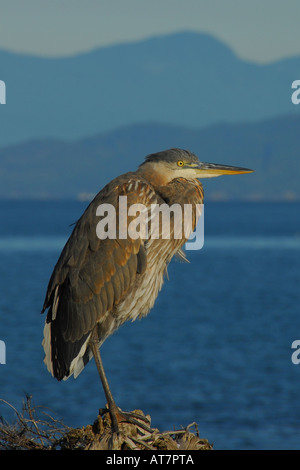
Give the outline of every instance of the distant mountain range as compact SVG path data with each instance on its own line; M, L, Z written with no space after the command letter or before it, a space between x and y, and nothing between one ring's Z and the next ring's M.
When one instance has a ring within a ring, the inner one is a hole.
M300 115L288 115L253 123L227 124L217 124L196 129L172 125L150 123L131 125L72 142L54 139L37 139L0 148L0 198L84 198L89 199L114 177L127 171L135 170L145 155L171 147L187 148L198 154L200 160L248 167L254 169L255 173L246 175L216 178L204 181L205 192L208 199L222 200L231 199L262 200L300 200L299 169L299 153Z
M291 83L300 77L300 56L264 65L259 65L241 60L226 45L206 34L183 32L132 43L100 48L87 53L65 58L45 58L0 51L0 79L6 83L6 105L0 105L0 147L31 139L53 138L67 140L74 140L128 126L134 131L136 123L154 122L169 126L170 133L175 125L197 129L220 122L230 123L262 120L285 114L299 113L298 107L291 103Z

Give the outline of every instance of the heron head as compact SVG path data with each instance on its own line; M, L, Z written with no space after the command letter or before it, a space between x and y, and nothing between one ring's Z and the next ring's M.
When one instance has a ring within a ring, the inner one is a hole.
M156 180L162 185L167 184L174 179L178 178L195 179L209 178L224 175L230 175L248 173L254 172L252 170L239 167L217 164L201 162L195 154L189 151L176 148L175 148L149 155L145 159L144 163L141 164L138 171L142 173L150 175L152 179Z

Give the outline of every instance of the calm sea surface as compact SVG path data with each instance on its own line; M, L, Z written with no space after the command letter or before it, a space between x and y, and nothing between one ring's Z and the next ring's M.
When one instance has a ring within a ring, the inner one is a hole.
M151 415L153 426L165 430L182 427L197 421L201 436L214 443L215 449L300 449L300 366L292 363L292 342L300 337L300 205L280 203L209 203L205 204L205 242L202 250L186 252L191 264L173 260L168 270L169 275L152 311L145 319L124 325L118 332L107 340L102 349L103 360L112 391L119 406L127 411L138 408ZM20 410L26 394L32 395L35 404L48 407L69 426L82 426L92 422L106 401L93 361L89 364L78 378L61 383L52 378L44 366L41 343L45 316L40 314L48 281L57 258L72 229L69 225L77 220L87 204L78 202L38 202L0 201L0 338L6 345L6 364L0 364L0 396ZM0 414L11 422L14 414L0 402Z

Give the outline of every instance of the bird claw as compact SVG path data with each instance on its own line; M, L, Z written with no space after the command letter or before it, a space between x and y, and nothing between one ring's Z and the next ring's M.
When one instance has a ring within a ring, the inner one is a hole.
M150 425L150 419L141 412L139 413L135 412L137 411L129 412L125 412L121 410L120 409L120 414L126 418L126 420L128 419L135 418L139 420L141 420Z
M149 433L153 432L152 428L150 426L150 420L145 416L135 412L126 412L120 411L121 422L125 422L136 426L140 428Z
M107 407L98 411L101 416L109 412L111 420L112 426L112 432L118 434L119 432L119 424L126 423L131 424L148 432L149 433L154 432L150 426L150 419L145 416L142 412L135 412L137 411L129 412L125 412L118 408L115 410L111 410Z

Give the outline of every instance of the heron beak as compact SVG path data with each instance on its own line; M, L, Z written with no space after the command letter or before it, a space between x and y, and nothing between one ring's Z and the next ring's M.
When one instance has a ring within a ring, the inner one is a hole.
M195 168L197 174L197 178L206 178L215 177L223 175L232 175L239 174L252 173L254 170L239 167L217 164L200 162Z

